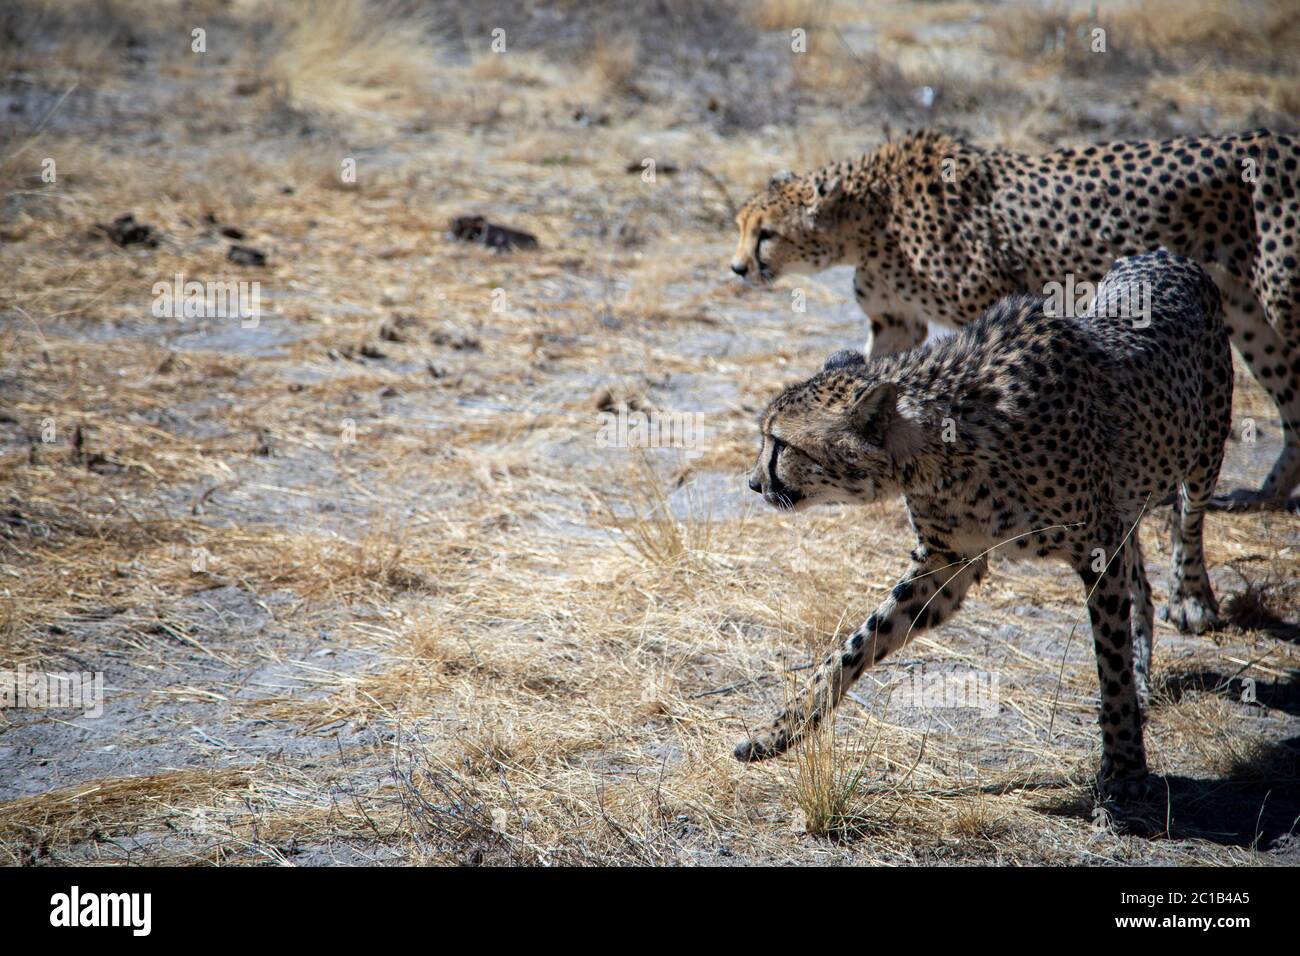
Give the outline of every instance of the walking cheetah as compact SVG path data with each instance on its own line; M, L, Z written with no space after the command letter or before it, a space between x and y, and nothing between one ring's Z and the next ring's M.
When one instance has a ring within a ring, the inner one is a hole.
M1082 578L1091 619L1100 685L1103 752L1099 782L1103 794L1129 796L1146 774L1142 729L1152 644L1153 608L1137 529L1145 513L1168 492L1177 492L1170 599L1161 615L1190 633L1215 626L1218 609L1204 565L1201 522L1217 477L1230 422L1233 381L1230 349L1217 289L1199 265L1163 250L1117 261L1099 285L1094 301L1077 317L1053 313L1045 297L1016 296L1005 299L953 337L870 361L850 351L833 354L819 375L785 389L762 414L762 448L748 485L774 507L798 510L822 502L868 503L902 493L918 540L909 570L873 614L822 662L802 701L734 752L744 762L779 755L835 706L864 669L953 614L970 586L984 577L988 553L1000 545L1027 557L1066 559ZM1143 319L1115 317L1144 294L1150 307Z
M931 130L884 144L874 153L799 176L779 174L738 213L739 244L730 268L748 281L765 285L787 273L816 272L841 263L856 266L853 292L872 322L868 355L888 354L924 342L929 320L956 327L972 320L1003 296L1019 292L1040 293L1049 282L1096 282L1110 260L1162 247L1201 262L1221 289L1225 319L1234 342L1252 372L1280 409L1285 446L1260 490L1215 496L1216 508L1282 507L1300 479L1300 208L1300 140L1262 130L1227 136L1097 144L1030 155L999 149L983 149Z

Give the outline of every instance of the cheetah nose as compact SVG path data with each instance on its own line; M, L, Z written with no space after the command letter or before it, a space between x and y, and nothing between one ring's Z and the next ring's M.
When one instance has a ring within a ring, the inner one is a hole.
M748 271L748 264L743 262L739 263L733 261L730 265L731 270L738 276L745 276Z
M750 490L756 493L762 493L762 488L761 483L758 478L751 476L748 481L748 486Z

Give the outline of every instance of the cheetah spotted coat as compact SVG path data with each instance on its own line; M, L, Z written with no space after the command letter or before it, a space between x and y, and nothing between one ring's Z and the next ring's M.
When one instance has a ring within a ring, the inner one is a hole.
M799 176L781 174L743 207L737 218L741 236L731 268L749 281L766 284L785 274L818 271L839 264L855 265L854 292L872 327L867 353L876 357L924 342L928 320L959 328L1001 298L1018 292L1041 293L1049 282L1096 282L1113 259L1162 248L1199 261L1219 286L1230 336L1253 374L1280 408L1285 446L1260 490L1217 497L1218 507L1281 507L1300 480L1300 196L1300 140L1262 130L1237 135L1084 145L1033 155L999 149L984 149L936 132L922 132L882 146L874 153Z
M1201 549L1203 516L1216 481L1230 424L1233 378L1229 344L1216 286L1196 263L1163 251L1118 260L1100 284L1091 305L1081 315L1047 314L1044 297L1008 297L953 337L867 362L858 353L837 353L818 376L785 389L762 415L763 445L749 485L775 507L799 509L821 502L870 502L902 493L917 537L910 567L876 611L822 662L801 701L735 750L742 761L780 754L834 707L864 669L951 616L971 585L983 577L991 550L1068 562L1081 577L1092 626L1101 694L1102 788L1118 793L1147 774L1141 727L1151 658L1153 607L1137 530L1142 519L1161 498L1176 492L1172 582L1165 616L1183 630L1200 631L1216 624L1217 609ZM1151 308L1143 317L1121 315L1143 286Z

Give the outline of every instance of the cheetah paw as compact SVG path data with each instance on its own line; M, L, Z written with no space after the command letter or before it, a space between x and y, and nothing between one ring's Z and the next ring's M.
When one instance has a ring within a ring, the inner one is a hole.
M1219 627L1222 623L1217 610L1213 602L1208 602L1196 597L1186 597L1178 601L1172 600L1159 611L1160 619L1172 623L1183 633L1199 634Z
M1140 803L1150 799L1157 793L1156 779L1152 774L1145 772L1105 778L1098 781L1098 791L1104 804L1113 801L1124 803Z
M779 755L786 748L777 746L775 741L760 737L756 737L737 744L733 751L733 755L739 762L748 763L766 760Z
M1103 823L1109 829L1118 834L1150 836L1160 833L1164 828L1166 794L1154 775L1144 773L1102 780L1098 784L1098 803L1094 815L1094 821Z

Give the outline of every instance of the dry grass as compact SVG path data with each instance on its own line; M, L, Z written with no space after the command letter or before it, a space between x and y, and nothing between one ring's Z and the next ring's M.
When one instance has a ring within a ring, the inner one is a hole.
M1086 639L1065 640L1080 607L1077 580L1052 568L1001 562L953 623L918 640L861 682L837 718L796 754L772 765L739 766L730 747L780 706L789 682L870 611L905 566L909 529L898 504L798 516L750 513L742 480L753 456L754 414L774 390L862 332L846 288L820 276L795 327L785 293L760 297L725 282L729 210L773 170L861 152L883 133L877 121L916 122L915 85L939 84L939 106L991 139L1001 123L1027 140L1053 135L1051 99L1030 112L961 77L981 33L930 35L928 27L965 22L962 4L897 4L873 15L882 43L870 77L828 29L862 27L857 6L773 2L752 13L773 51L808 17L809 58L748 61L745 70L665 80L664 39L629 24L572 56L538 47L498 57L467 38L463 61L441 54L446 26L393 15L386 5L334 2L232 10L234 25L276 24L264 45L158 85L112 73L141 102L111 129L85 135L75 112L34 131L42 111L18 121L0 158L4 275L0 307L0 666L106 669L112 693L98 731L117 756L100 760L67 714L0 713L0 743L13 741L15 797L0 805L5 862L295 863L328 861L486 864L1260 862L1252 790L1220 814L1246 837L1186 825L1161 841L1097 834L1089 817L1089 778L1096 761L1095 671ZM1293 518L1217 514L1209 520L1210 564L1223 569L1241 629L1192 640L1161 629L1156 653L1175 681L1152 719L1152 754L1161 770L1225 787L1273 786L1269 807L1283 807L1295 648L1266 629L1292 607L1299 568ZM269 305L259 330L151 318L150 287L175 274L260 280ZM715 439L698 457L597 446L598 409L619 401L704 414ZM892 690L919 664L988 668L1001 677L997 715L891 707ZM539 251L502 255L446 238L448 221L470 211L538 233ZM111 246L92 227L128 210L160 230L157 249ZM226 262L227 225L270 254L265 269L239 269ZM1279 688L1263 712L1216 688L1229 676ZM1159 520L1144 538L1158 590L1169 558ZM647 154L678 166L652 184L623 170ZM1008 61L1006 83L1049 90L1036 66ZM1238 411L1270 419L1269 401L1243 378ZM760 111L794 106L800 121L762 128ZM357 153L359 181L342 188L337 159ZM22 761L29 746L57 754L46 769ZM38 160L58 158L59 182L41 183ZM1174 66L1159 82L1192 84L1194 73ZM1242 86L1241 111L1273 95ZM265 86L231 97L250 74Z
M343 111L365 118L397 108L426 105L433 99L438 52L430 38L430 23L410 16L408 6L385 0L297 0L274 7L281 35L268 67L272 80L283 85L287 97L296 106L314 110Z
M51 79L62 81L79 78L107 81L120 68L123 52L174 29L176 37L189 33L181 7L194 6L189 14L209 15L221 6L218 1L187 5L176 2L148 2L144 0L13 0L0 11L0 68L11 71L39 68Z
M1075 73L1099 73L1117 68L1171 72L1202 67L1206 61L1247 63L1261 72L1275 70L1282 63L1293 63L1300 37L1291 6L1283 0L1229 2L1197 5L1168 0L1105 6L1094 15L1088 7L1075 4L1055 3L1005 6L994 12L989 21L995 48L1002 53L1033 60Z
M800 28L807 30L823 23L826 19L828 4L825 0L762 0L749 6L748 15L755 26L762 30L789 30Z
M874 822L871 812L878 801L871 801L865 793L870 773L871 746L846 745L837 741L833 721L828 721L815 728L793 753L792 794L797 811L792 826L796 831L822 837L833 836L843 837L865 830Z
M140 777L89 781L0 805L0 857L6 866L36 862L53 846L66 846L90 840L109 842L126 833L161 827L205 805L250 788L254 771L244 769L176 771ZM32 855L26 858L16 855L24 848Z
M614 38L601 38L591 52L587 68L594 87L614 96L624 96L637 93L636 79L640 66L640 55L635 38L628 36Z
M654 462L644 451L635 449L623 488L622 497L607 497L604 503L612 527L620 533L630 551L653 566L669 571L697 566L711 551L713 525L707 503L700 501L691 486L687 485L683 515L676 514L669 497L664 476L656 470Z
M1117 29L1147 50L1149 55L1167 62L1177 59L1193 59L1207 56L1250 61L1262 67L1273 61L1294 60L1300 40L1300 28L1291 5L1281 0L1265 0L1261 2L1229 2L1200 7L1164 0L1163 2L1135 4L1124 10L1117 20Z

